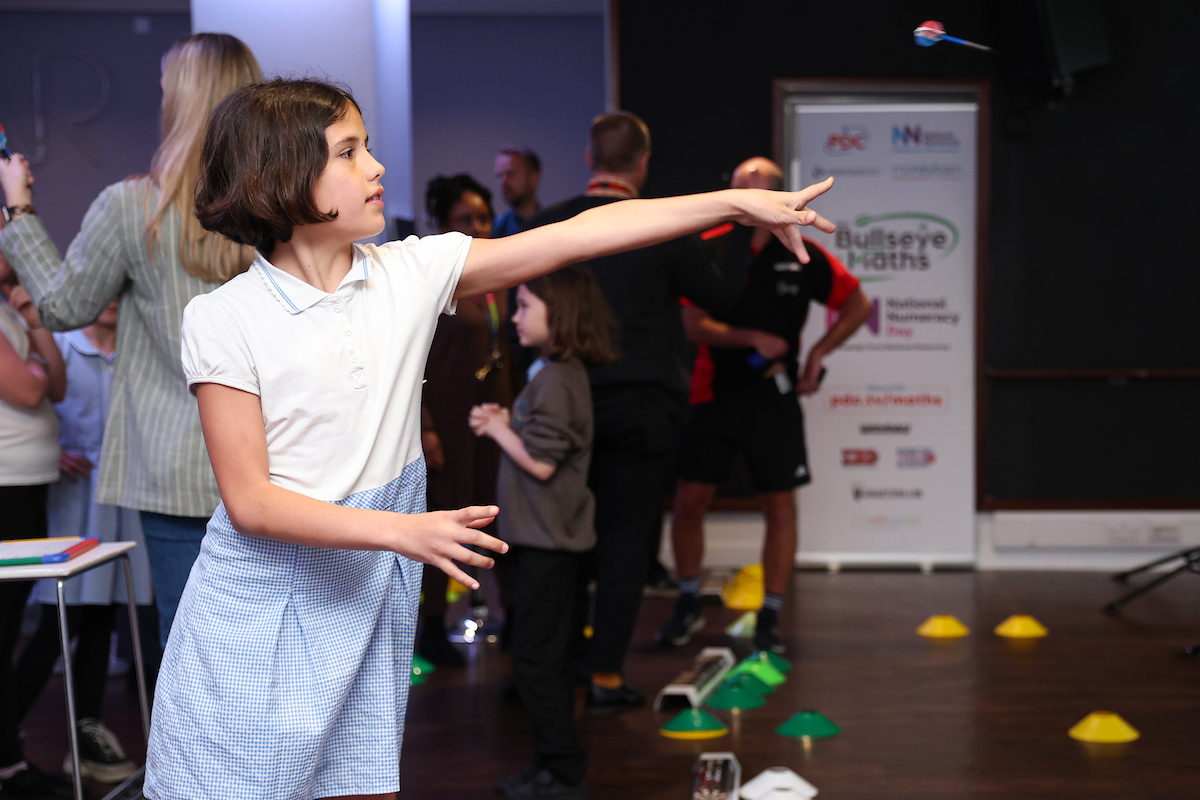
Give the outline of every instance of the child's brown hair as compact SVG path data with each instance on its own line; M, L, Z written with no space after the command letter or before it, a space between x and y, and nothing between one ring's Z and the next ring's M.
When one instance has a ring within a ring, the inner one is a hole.
M330 158L325 129L359 106L347 91L320 81L278 79L247 86L232 93L218 106L209 122L201 155L201 171L195 199L195 213L204 229L218 232L239 243L253 246L268 256L276 243L289 241L295 226L330 221L338 215L315 206L314 187Z
M598 366L616 361L619 357L615 341L615 321L591 271L577 266L569 266L525 283L526 288L547 305L547 320L551 341L544 351L545 356L556 361L566 360L575 354L588 366Z

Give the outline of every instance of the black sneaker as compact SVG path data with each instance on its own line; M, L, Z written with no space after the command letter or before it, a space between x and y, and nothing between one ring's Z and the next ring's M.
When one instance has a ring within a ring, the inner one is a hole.
M81 774L83 778L102 783L118 783L125 780L134 774L137 769L136 765L127 758L122 746L114 733L95 718L83 718L77 724ZM73 772L72 756L68 753L64 759L63 770L68 776Z
M672 615L660 630L657 636L658 641L666 646L681 647L689 643L692 634L702 628L705 623L699 595L681 594L677 600Z
M59 777L46 774L31 763L26 762L27 766L9 778L0 780L0 797L8 799L32 800L58 800L74 797L72 782Z
M761 608L757 614L754 638L754 650L765 650L780 654L784 653L786 649L780 638L778 628L778 612L773 609Z
M495 782L494 787L496 792L503 795L516 788L532 781L541 769L536 759L523 767L519 772L499 779Z
M615 713L638 708L644 705L646 701L645 696L637 690L623 683L619 688L609 689L592 683L589 688L586 703L587 711L592 714L604 714Z
M588 791L586 779L576 785L568 785L561 782L548 770L540 769L531 780L510 789L504 793L505 800L535 800L539 798L552 798L556 800L588 800Z

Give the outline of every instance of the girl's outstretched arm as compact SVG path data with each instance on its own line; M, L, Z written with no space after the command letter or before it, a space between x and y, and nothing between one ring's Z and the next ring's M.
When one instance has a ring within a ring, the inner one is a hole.
M475 590L479 583L457 566L457 562L490 569L494 560L467 549L464 545L475 545L504 554L507 544L477 530L491 522L499 511L495 505L420 514L404 514L338 506L275 486L269 480L267 445L259 396L218 384L198 384L196 392L205 440L225 508L236 530L244 534L309 546L356 550L389 550L434 566Z
M761 190L728 190L673 198L628 200L592 208L568 220L499 239L473 239L455 295L465 297L514 286L572 263L652 245L728 221L770 228L805 264L808 260L801 238L800 226L812 225L828 233L834 230L833 224L805 206L832 186L832 178L798 192L776 192Z

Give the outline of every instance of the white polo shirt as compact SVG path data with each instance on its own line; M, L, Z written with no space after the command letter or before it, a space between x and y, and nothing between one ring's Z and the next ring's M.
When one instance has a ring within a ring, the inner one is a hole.
M182 323L182 360L189 387L202 383L217 383L258 395L263 406L271 483L324 501L337 501L356 493L384 486L399 476L406 465L420 457L420 397L425 365L439 314L455 312L454 293L472 240L462 234L452 233L356 247L355 263L334 293L325 292L277 268L260 255L248 271L210 293L197 296L187 304Z

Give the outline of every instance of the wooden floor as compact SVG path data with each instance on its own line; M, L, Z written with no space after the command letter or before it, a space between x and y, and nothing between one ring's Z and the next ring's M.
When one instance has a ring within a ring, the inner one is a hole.
M738 754L745 780L772 766L788 766L817 787L822 798L1025 798L1111 800L1200 798L1200 658L1181 657L1181 648L1200 641L1200 578L1185 574L1111 618L1099 609L1121 589L1100 573L1017 573L799 572L782 615L793 673L761 710L714 713L731 725L730 736L696 743L663 738L657 731L671 715L644 709L613 717L580 717L593 798L621 800L688 798L691 767L700 751L728 750ZM464 646L470 661L466 670L441 670L411 692L402 762L403 798L493 798L492 781L521 767L532 755L532 732L522 708L503 699L510 669L495 645ZM708 625L687 649L666 652L653 642L653 633L670 613L672 600L647 597L627 667L628 681L652 696L704 646L731 643L722 631L738 615L718 606L707 606ZM61 687L55 682L26 721L28 755L45 768L58 768L66 749ZM1141 732L1143 738L1127 746L1086 746L1067 737L1067 729L1095 709L1115 711ZM106 717L132 754L144 754L134 696L113 679ZM810 749L773 731L797 710L818 709L843 729L836 737L813 741ZM1012 613L1033 614L1050 629L1049 637L1022 648L994 635L990 629ZM972 629L968 638L938 642L918 637L914 629L931 614L954 614Z

